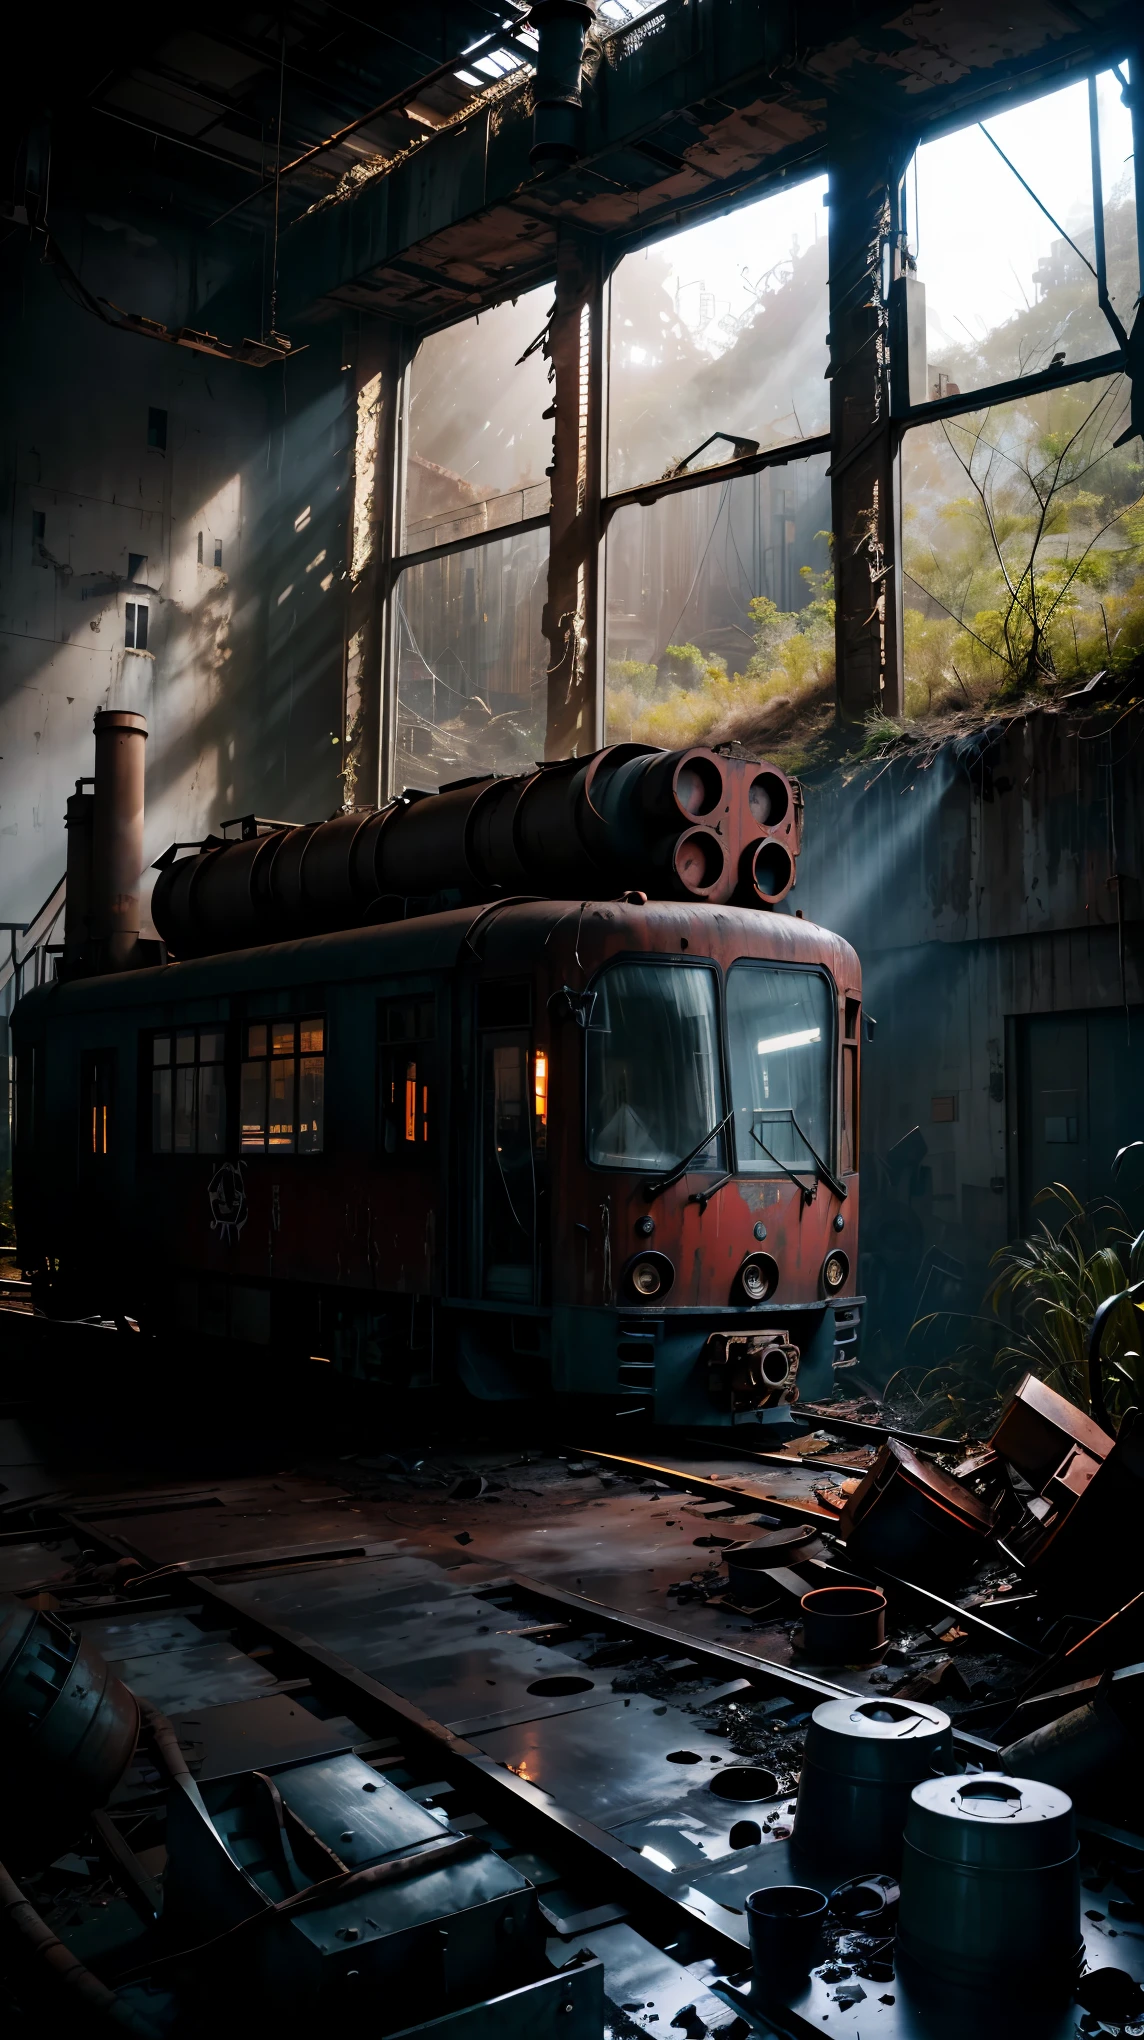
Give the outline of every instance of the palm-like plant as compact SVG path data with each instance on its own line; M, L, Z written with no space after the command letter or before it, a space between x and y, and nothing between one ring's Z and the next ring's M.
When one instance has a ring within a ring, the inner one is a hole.
M1056 1229L1046 1221L1028 1237L1003 1247L993 1258L994 1277L986 1297L998 1317L1008 1302L1010 1336L994 1355L994 1367L1005 1376L998 1386L1003 1394L1019 1372L1031 1371L1079 1406L1088 1408L1087 1338L1097 1306L1123 1292L1144 1273L1144 1233L1133 1239L1122 1207L1108 1199L1084 1205L1067 1186L1056 1182L1042 1190L1033 1202L1059 1205L1066 1214ZM1109 1410L1115 1414L1139 1399L1144 1377L1140 1315L1127 1297L1110 1314L1102 1343Z
M903 1369L886 1385L886 1401L908 1403L911 1423L938 1435L981 1436L993 1428L1001 1405L1024 1373L1033 1373L1083 1409L1089 1408L1088 1337L1099 1304L1120 1294L1144 1275L1144 1232L1134 1239L1121 1206L1107 1198L1083 1204L1065 1184L1053 1183L1036 1195L1035 1205L1057 1205L1064 1215L1055 1226L1046 1219L1029 1235L999 1249L991 1261L993 1275L984 1300L988 1313L965 1318L967 1336L959 1348L935 1366ZM1126 1297L1111 1311L1102 1340L1107 1410L1117 1419L1130 1404L1144 1399L1143 1315ZM939 1324L938 1316L927 1316L910 1327L922 1340Z

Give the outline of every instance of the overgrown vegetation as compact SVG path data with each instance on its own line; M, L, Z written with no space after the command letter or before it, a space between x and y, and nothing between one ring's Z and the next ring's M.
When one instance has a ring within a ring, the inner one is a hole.
M907 505L905 641L906 716L1019 699L1099 671L1124 669L1144 645L1144 476L1139 443L1114 446L1128 419L1128 384L1118 376L1097 390L1084 386L927 427L913 459L913 500Z
M724 656L706 653L694 643L668 645L658 664L616 659L608 667L608 741L642 741L670 748L696 742L718 743L750 738L779 709L789 708L797 698L832 692L835 674L833 573L803 565L799 571L810 598L800 610L782 611L767 595L752 598L748 606L754 648L742 672L729 673ZM817 540L830 546L830 534L819 531Z
M987 1434L1017 1381L1029 1371L1084 1410L1089 1408L1087 1353L1089 1331L1098 1306L1144 1276L1144 1233L1133 1237L1123 1207L1107 1198L1083 1204L1065 1184L1053 1183L1039 1193L1034 1203L1059 1210L1055 1225L1047 1218L1028 1236L1006 1245L995 1254L982 1314L966 1320L930 1317L916 1323L911 1336L920 1348L936 1333L960 1323L964 1334L954 1353L936 1365L907 1364L887 1385L886 1399L916 1427L954 1436ZM1106 1404L1115 1418L1144 1396L1144 1316L1126 1299L1111 1312L1102 1340Z
M784 612L766 594L749 599L743 591L744 556L725 497L712 491L709 532L687 540L698 567L682 612L692 621L688 642L608 662L608 738L666 745L737 740L764 748L791 769L808 769L868 755L905 738L940 736L968 721L1048 701L1103 670L1115 683L1144 657L1144 449L1129 436L1129 381L1121 374L912 428L902 445L905 713L892 721L879 715L861 734L835 726L832 575L805 563L798 570L808 602ZM1061 237L1039 265L1033 299L1002 323L941 345L929 371L941 390L972 392L1051 365L1107 352L1114 338L1097 305L1090 263L1091 227L1075 226L1077 242ZM1135 278L1135 207L1128 173L1104 196L1109 275ZM651 548L642 578L630 563L617 581L620 608L642 620L655 618L655 562L669 555L667 512L660 555ZM809 266L796 260L765 298L771 323L788 298L804 312ZM728 646L737 632L750 649L744 664ZM732 349L718 367L728 377L739 359ZM806 524L798 540L804 561L811 552ZM674 387L679 364L662 369Z

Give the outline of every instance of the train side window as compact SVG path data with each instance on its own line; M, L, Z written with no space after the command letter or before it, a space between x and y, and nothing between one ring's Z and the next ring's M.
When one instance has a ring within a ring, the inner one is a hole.
M289 1019L250 1023L246 1029L240 1091L240 1144L243 1152L321 1153L324 1143L325 1021L318 1015L297 1020Z
M384 1001L379 1008L379 1054L380 1144L386 1155L410 1157L426 1150L434 1130L435 1085L432 1059L435 1024L434 1000L431 994Z
M84 1052L81 1068L80 1147L85 1160L102 1160L110 1154L113 1134L115 1051L110 1048Z
M177 1032L157 1034L151 1038L151 1148L153 1153L222 1154L226 1140L225 1030L220 1027L184 1027Z

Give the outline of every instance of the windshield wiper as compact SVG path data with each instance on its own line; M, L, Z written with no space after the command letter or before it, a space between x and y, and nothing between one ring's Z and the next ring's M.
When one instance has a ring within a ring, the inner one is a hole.
M724 1132L734 1115L734 1107L700 1139L689 1153L665 1175L648 1181L643 1186L643 1195L650 1200L680 1180L696 1157Z
M833 1173L819 1155L799 1124L792 1109L787 1108L782 1112L774 1112L771 1116L775 1118L787 1117L812 1158L819 1176L841 1201L848 1196L847 1186ZM810 1187L768 1147L761 1137L756 1126L752 1123L751 1136L766 1155L800 1190L805 1204L813 1202L817 1194L817 1181Z

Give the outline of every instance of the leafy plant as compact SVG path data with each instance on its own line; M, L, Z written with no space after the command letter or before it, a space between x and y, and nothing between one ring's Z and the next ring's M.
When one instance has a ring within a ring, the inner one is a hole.
M999 1316L1007 1303L1012 1307L1013 1335L996 1353L994 1366L1014 1372L1030 1371L1081 1407L1089 1407L1087 1352L1089 1331L1097 1306L1125 1290L1144 1273L1144 1233L1133 1240L1122 1206L1108 1199L1084 1205L1067 1186L1057 1182L1038 1193L1035 1204L1057 1203L1067 1214L1056 1230L1046 1222L1027 1238L1003 1247L992 1259L996 1271L987 1299ZM1103 1338L1107 1403L1114 1414L1140 1398L1144 1367L1139 1347L1144 1341L1144 1324L1131 1302L1125 1299L1110 1315Z
M10 1169L0 1176L0 1249L15 1247L16 1239L13 1211L12 1178Z
M915 1427L953 1436L984 1435L994 1426L1001 1407L1023 1374L1031 1372L1085 1411L1089 1408L1088 1335L1097 1306L1144 1276L1144 1233L1133 1239L1123 1207L1108 1198L1082 1203L1066 1185L1055 1182L1038 1192L1034 1205L1057 1205L1064 1214L1055 1226L1046 1219L1027 1236L1005 1245L993 1256L984 1314L958 1318L953 1313L931 1314L912 1325L909 1338L919 1346L956 1322L965 1329L961 1345L935 1365L902 1367L886 1386L886 1400ZM1106 1406L1116 1418L1144 1392L1144 1321L1128 1300L1111 1312L1102 1341Z

